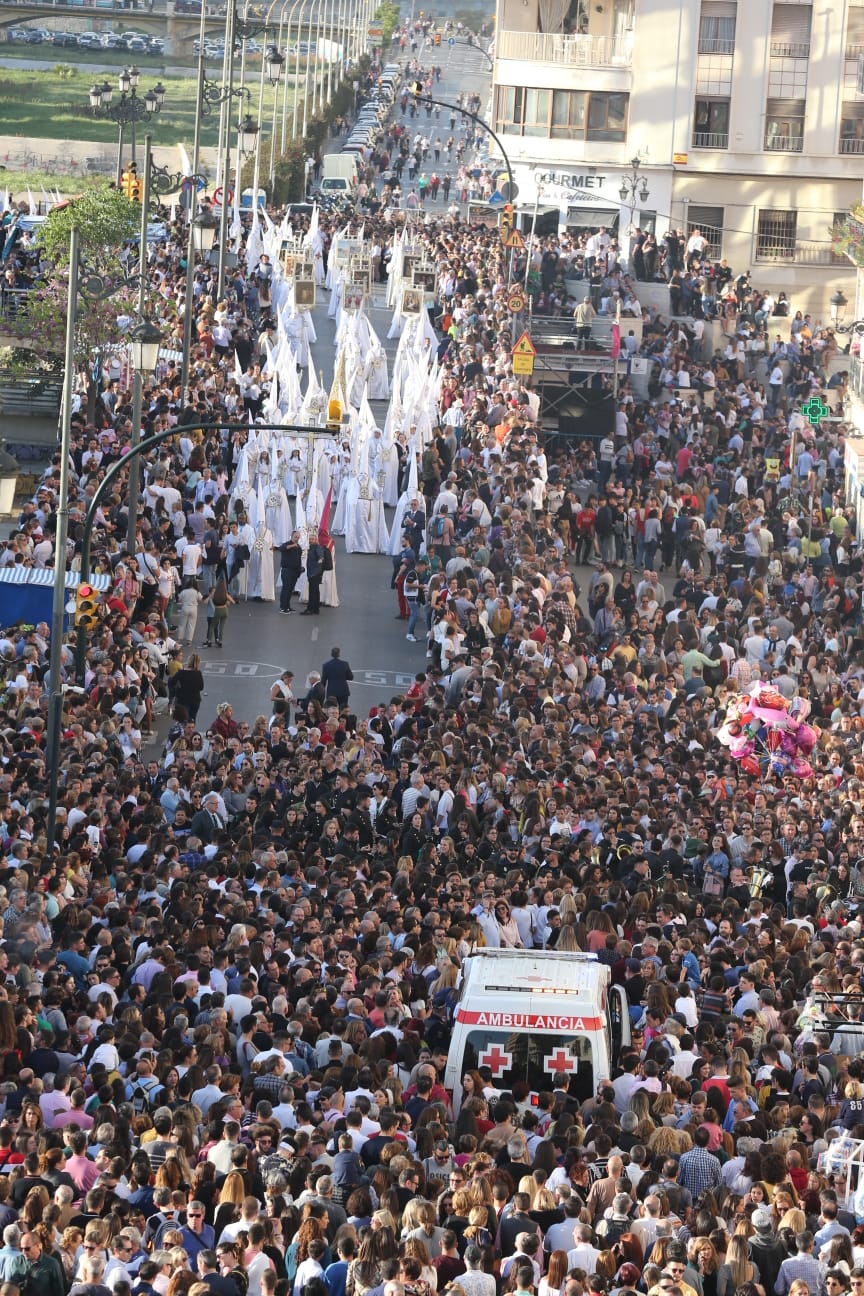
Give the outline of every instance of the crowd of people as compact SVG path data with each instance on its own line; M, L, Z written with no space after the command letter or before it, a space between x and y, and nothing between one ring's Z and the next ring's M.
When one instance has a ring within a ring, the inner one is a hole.
M810 427L797 412L798 389L763 403L752 378L721 357L698 357L679 320L647 323L645 348L678 375L697 359L714 381L638 401L625 381L612 428L594 445L543 434L537 393L511 375L505 260L496 230L428 216L421 233L439 276L440 423L425 447L400 439L405 481L416 452L418 493L409 503L393 580L408 636L427 647L413 684L355 715L340 660L302 688L288 669L273 688L271 715L237 717L228 703L202 713L200 662L171 636L184 588L199 597L198 564L220 565L218 542L243 524L229 510L231 471L265 386L258 367L268 322L254 266L223 289L198 267L191 388L180 391L177 364L167 361L144 391L145 430L176 426L177 436L145 460L139 501L117 489L102 511L94 552L111 585L90 643L84 688L66 690L60 768L49 768L46 750L47 626L9 626L0 641L0 822L4 868L0 896L0 1296L618 1296L856 1296L864 1283L864 1235L847 1192L847 1154L863 1132L864 670L859 542L843 493L843 427ZM504 1090L486 1066L443 1084L463 963L478 945L593 956L625 990L633 1030L610 1075L533 1094L519 1081ZM784 698L806 697L817 738L808 779L780 773L767 757L745 767L715 737L735 696L768 679ZM85 501L130 437L130 396L109 374L92 419L84 406L73 420L70 549L78 553ZM4 551L7 564L50 562L59 477L54 461ZM169 319L183 297L180 227L154 253ZM385 266L397 219L381 214L364 225ZM165 743L147 743L162 696L175 711ZM45 840L50 781L60 791L55 842ZM813 350L799 329L797 363L821 383ZM134 553L125 548L129 507L139 509ZM735 331L748 326L748 293L736 298ZM325 252L337 224L322 215ZM194 428L224 418L225 434Z

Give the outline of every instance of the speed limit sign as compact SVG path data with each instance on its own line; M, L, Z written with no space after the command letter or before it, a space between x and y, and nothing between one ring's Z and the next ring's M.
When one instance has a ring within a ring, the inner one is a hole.
M525 307L526 303L524 293L520 290L515 290L510 293L507 300L508 309L515 314L520 313Z

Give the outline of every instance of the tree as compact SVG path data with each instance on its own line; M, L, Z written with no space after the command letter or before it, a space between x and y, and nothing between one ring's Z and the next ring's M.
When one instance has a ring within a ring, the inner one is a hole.
M844 255L854 264L860 267L864 266L864 205L859 205L852 208L846 219L832 227L831 234L832 252L836 255Z
M63 353L69 285L69 256L70 234L73 227L79 231L80 275L75 338L75 360L77 369L87 374L88 418L93 419L100 376L93 377L97 359L101 363L126 346L118 322L119 315L136 315L138 283L123 284L128 272L121 254L139 232L141 208L108 183L53 208L37 235L43 262L50 268L44 281L29 295L27 312L15 328L23 338L38 339L41 349ZM79 288L86 288L88 276L98 275L103 284L117 283L117 289L104 301L82 294ZM137 265L137 255L132 256L131 269Z

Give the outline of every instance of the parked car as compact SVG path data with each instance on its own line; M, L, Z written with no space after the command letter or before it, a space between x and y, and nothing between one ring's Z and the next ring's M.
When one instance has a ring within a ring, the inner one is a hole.
M150 53L149 42L143 38L138 37L134 37L126 40L126 49L131 53Z
M51 39L52 43L55 47L78 47L78 39L77 34L68 32L54 32Z

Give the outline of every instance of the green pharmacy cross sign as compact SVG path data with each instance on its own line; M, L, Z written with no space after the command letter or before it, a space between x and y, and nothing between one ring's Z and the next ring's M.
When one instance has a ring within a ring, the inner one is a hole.
M830 412L829 408L818 395L814 395L805 403L801 406L801 412L808 422L813 428L818 429L822 420L828 416Z

